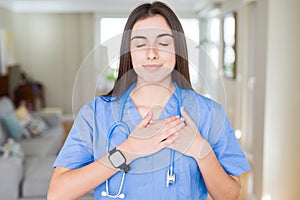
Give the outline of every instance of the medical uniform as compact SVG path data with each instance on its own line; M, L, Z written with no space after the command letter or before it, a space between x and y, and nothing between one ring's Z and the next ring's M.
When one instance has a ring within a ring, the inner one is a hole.
M196 161L191 157L187 156L175 151L174 172L176 176L176 182L168 187L166 185L166 175L169 168L170 158L170 149L166 148L152 155L137 159L130 164L132 170L126 173L122 191L125 195L125 199L135 200L136 199L151 200L155 199L198 200L206 200L208 192ZM174 91L159 118L164 119L172 116L177 115L178 102L178 98L182 98L182 105L198 127L200 133L210 144L223 168L229 174L237 176L249 170L250 166L235 136L234 132L224 111L220 104L198 94L194 91L180 89L181 97L178 97ZM121 98L114 101L108 101L101 97L97 97L82 107L67 138L65 143L58 156L53 167L60 166L72 169L76 169L89 164L100 158L107 153L106 145L107 134L109 130L117 121L120 112ZM123 120L129 127L131 131L142 119L130 96L126 101L125 106ZM121 170L109 179L109 190L112 195L118 192L122 176ZM116 130L111 140L111 148L120 144L127 138L122 132L122 128ZM94 199L109 199L111 198L101 196L101 192L105 190L105 181L94 190Z

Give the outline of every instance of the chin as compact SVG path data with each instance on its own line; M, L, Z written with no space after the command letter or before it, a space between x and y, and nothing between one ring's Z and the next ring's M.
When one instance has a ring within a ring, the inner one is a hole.
M167 79L166 78L170 77L173 69L168 67L162 67L158 69L154 70L148 70L142 67L137 67L139 68L135 68L135 70L138 76L139 77L143 80L147 82L151 82L156 83L162 82Z

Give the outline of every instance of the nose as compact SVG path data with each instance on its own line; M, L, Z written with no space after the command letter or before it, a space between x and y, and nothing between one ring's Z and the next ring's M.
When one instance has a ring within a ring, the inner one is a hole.
M153 60L158 59L159 56L158 55L157 51L154 47L150 47L148 50L147 55L147 59L149 60Z

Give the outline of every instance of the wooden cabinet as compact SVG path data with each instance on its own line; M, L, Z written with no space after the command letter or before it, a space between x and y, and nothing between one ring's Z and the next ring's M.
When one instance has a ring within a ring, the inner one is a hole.
M35 82L28 82L30 83L23 84L18 86L15 91L15 102L16 106L18 106L22 103L24 103L29 110L39 110L44 107L45 107L45 102L43 85L41 83Z
M6 75L4 76L0 76L0 97L3 96L7 96L9 95L8 86L8 76Z
M44 89L43 85L39 82L34 80L28 79L22 71L19 65L16 65L8 67L8 71L7 75L4 75L0 76L0 97L3 96L7 96L13 100L15 104L17 108L21 103L26 105L26 107L30 110L39 110L45 107Z

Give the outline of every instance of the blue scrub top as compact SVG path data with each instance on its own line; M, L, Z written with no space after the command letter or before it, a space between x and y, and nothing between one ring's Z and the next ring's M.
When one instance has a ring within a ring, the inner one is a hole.
M169 168L170 158L170 149L166 148L152 155L137 159L130 164L131 170L126 174L122 191L125 195L125 199L143 199L147 200L160 199L206 200L208 192L196 161L192 157L186 156L176 151L175 152L174 172L176 176L176 184L166 187L166 175ZM91 163L105 155L107 151L106 146L106 140L109 130L114 123L116 123L120 112L121 99L113 101L106 101L101 97L97 97L82 107L66 140L53 166L60 166L72 169L76 169L82 167ZM200 133L210 144L224 170L229 174L237 176L251 169L248 162L235 136L234 132L226 115L221 105L208 98L202 96L194 91L180 89L181 93L182 105L198 127ZM140 122L142 118L138 112L130 96L126 101L124 112L123 121L133 130L136 125ZM173 93L161 114L159 118L162 119L172 116L177 115L178 99L176 93ZM109 179L109 192L114 195L118 192L122 176L121 170ZM114 134L111 140L111 147L121 144L126 138L121 128L115 130ZM108 197L102 197L100 192L105 191L105 182L94 189L94 197L96 200L101 199L111 199Z

